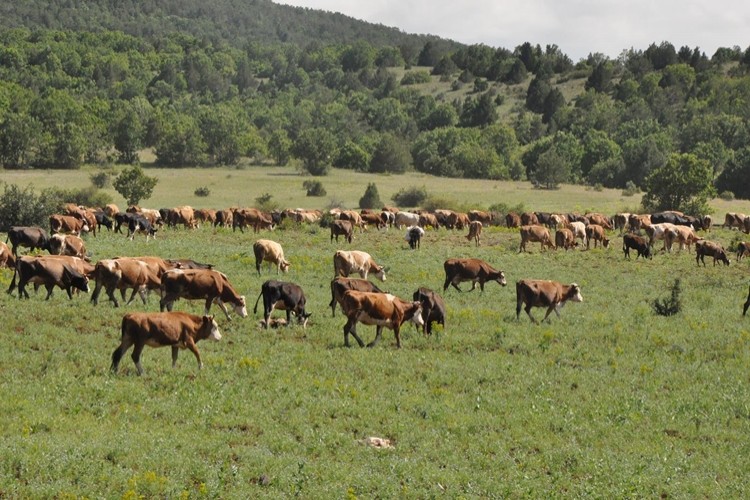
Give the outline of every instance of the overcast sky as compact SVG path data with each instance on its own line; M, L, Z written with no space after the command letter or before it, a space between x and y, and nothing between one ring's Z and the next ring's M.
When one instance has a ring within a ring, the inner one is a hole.
M593 52L600 52L614 59L625 49L645 50L652 42L668 41L678 49L683 46L698 47L710 58L718 47L740 46L744 51L750 44L750 0L455 0L274 0L275 2L342 13L355 18L398 28L406 33L431 34L469 44L483 43L493 47L503 47L511 50L526 41L539 45L555 44L575 62Z

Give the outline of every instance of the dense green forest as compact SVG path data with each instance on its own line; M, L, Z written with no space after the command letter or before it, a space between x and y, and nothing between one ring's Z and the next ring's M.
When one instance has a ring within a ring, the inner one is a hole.
M260 0L249 2L86 2L73 0L57 4L29 1L0 7L3 25L20 27L0 29L0 163L6 168L77 168L83 163L136 163L141 150L152 147L157 164L174 167L232 165L245 161L271 165L298 161L303 170L323 176L330 166L376 172L400 173L410 168L440 176L499 179L527 179L544 188L570 182L611 187L644 187L656 170L688 168L709 172L716 192L750 199L750 49L721 48L709 57L698 48L676 47L665 41L640 50L629 49L613 60L596 53L575 63L555 46L541 47L528 42L512 49L460 45L431 37L419 37L329 13L283 6Z

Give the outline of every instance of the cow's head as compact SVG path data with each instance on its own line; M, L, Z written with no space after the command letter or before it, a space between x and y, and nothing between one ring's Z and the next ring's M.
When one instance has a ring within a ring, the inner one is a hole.
M568 295L570 300L574 302L584 302L581 294L579 285L573 282L570 286Z
M377 278L384 282L386 281L386 274L390 269L390 267L379 266L374 274Z
M89 285L88 287L89 279L87 276L83 275L71 267L66 264L63 266L64 280L74 287L84 292L89 292Z
M216 322L213 315L208 316L203 316L203 323L204 327L208 330L208 334L206 338L209 340L213 340L218 341L222 339L222 335Z
M610 241L608 238L604 237L603 236L602 243L604 248L608 248L609 246Z
M304 329L306 327L308 320L312 314L313 313L302 312L301 314L297 315L298 323L302 325Z
M496 281L502 286L506 286L507 282L503 271L499 271L495 280Z
M235 311L240 317L244 318L248 316L248 312L247 312L245 296L244 295L239 298L239 302L235 303L234 306Z
M287 261L286 260L282 260L280 263L280 267L281 271L285 273L289 271L288 270L291 264Z
M418 301L413 301L410 306L409 314L413 314L409 320L413 323L419 328L421 328L425 325L424 320L422 313L422 302Z

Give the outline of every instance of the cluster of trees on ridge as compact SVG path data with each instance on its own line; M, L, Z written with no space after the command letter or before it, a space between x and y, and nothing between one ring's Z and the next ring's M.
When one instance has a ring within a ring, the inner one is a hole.
M311 43L307 45L248 43L242 48L178 33L143 39L115 31L88 32L17 29L0 30L0 163L6 168L78 168L82 163L137 162L139 149L153 147L157 164L167 167L233 165L246 156L257 162L285 165L294 157L312 175L324 175L330 166L373 172L399 173L411 168L440 176L498 179L527 179L544 188L568 182L615 187L637 186L643 188L670 163L696 171L702 199L723 192L750 199L750 50L722 48L709 58L697 49L676 48L667 42L625 52L614 61L595 53L575 64L555 46L539 47L526 42L512 50L477 45L454 48L427 40L418 52L395 46L375 46L362 40L349 44ZM428 90L439 78L447 88L436 95ZM399 80L396 68L407 68Z

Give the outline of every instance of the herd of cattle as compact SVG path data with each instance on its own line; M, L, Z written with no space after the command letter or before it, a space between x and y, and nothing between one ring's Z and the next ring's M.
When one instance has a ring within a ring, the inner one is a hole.
M526 251L527 242L539 242L542 249L572 249L580 245L609 247L608 231L621 231L625 259L633 249L638 257L653 258L655 241L662 240L664 252L670 252L676 242L681 249L696 246L696 263L704 263L706 255L729 266L726 250L719 244L698 236L696 231L711 231L711 217L692 217L673 211L647 215L620 214L610 217L599 214L510 213L504 216L479 210L466 213L444 210L429 212L405 212L389 206L379 211L332 211L327 218L319 211L298 209L267 213L251 208L220 210L196 210L187 206L157 210L129 207L124 213L112 204L98 210L67 204L61 213L50 217L51 236L40 227L11 227L5 244L0 241L0 265L14 270L8 293L18 289L19 298L30 297L25 286L46 287L48 300L55 287L63 288L71 299L75 290L89 292L89 279L96 282L90 301L97 305L102 288L116 308L130 290L129 305L137 293L145 305L148 291L159 291L160 313L128 313L121 319L121 343L113 353L111 369L115 372L124 353L134 345L132 359L141 375L140 354L145 346L171 346L174 366L179 348L191 349L201 367L201 358L195 343L202 339L221 339L217 322L207 313L214 302L231 321L228 305L242 318L248 315L245 297L235 290L226 275L205 264L186 259L175 260L158 257L119 257L91 263L81 233L95 234L102 227L118 232L127 227L126 237L132 240L138 232L153 238L162 226L197 228L201 223L238 229L269 230L287 218L298 223L317 223L322 220L330 227L332 242L341 236L351 244L354 230L365 231L368 226L406 228L405 238L411 249L418 249L426 228L469 229L466 239L479 246L483 226L503 224L520 230L519 253ZM429 336L435 322L445 328L446 306L441 295L421 286L408 301L385 292L367 279L370 274L385 282L388 268L380 265L366 252L338 250L333 256L334 278L331 282L331 309L334 316L338 304L347 318L343 329L345 346L349 346L349 334L364 347L356 329L358 323L376 326L376 336L368 346L376 345L384 327L394 331L396 345L400 348L400 327L409 320ZM293 283L269 279L262 286L253 312L263 297L263 327L291 323L293 314L304 328L311 314L305 310L306 300L302 287ZM583 301L579 285L540 280L519 280L516 284L516 317L523 309L534 323L531 307L546 307L545 321L553 311L557 314L567 301ZM477 258L445 260L443 291L467 281L472 283L470 291L491 281L507 286L504 273ZM252 245L259 276L263 261L276 268L276 273L288 271L290 265L279 242L261 238ZM175 300L205 300L204 317L172 311ZM750 233L750 218L737 213L727 213L723 226ZM51 254L18 256L18 247L46 250ZM750 243L738 244L737 260L750 254ZM270 319L274 309L286 310L286 321ZM744 316L750 306L750 293L742 311Z

